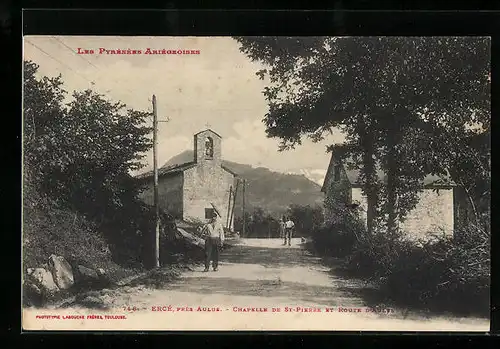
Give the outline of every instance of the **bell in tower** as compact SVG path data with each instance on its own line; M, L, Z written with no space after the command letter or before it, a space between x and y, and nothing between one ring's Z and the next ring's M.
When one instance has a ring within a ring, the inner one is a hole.
M213 140L211 137L207 137L205 141L205 154L206 158L213 158Z
M207 129L198 133L194 135L194 154L196 162L204 162L208 160L210 163L217 164L221 163L221 139L220 135L209 129Z

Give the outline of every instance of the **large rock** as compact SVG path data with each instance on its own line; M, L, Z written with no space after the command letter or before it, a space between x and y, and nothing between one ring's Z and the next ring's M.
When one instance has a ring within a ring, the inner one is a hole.
M92 269L86 267L81 265L78 265L77 269L79 274L82 281L89 282L94 282L99 280L99 276L97 272Z
M31 274L30 273L30 278L35 282L38 287L51 294L55 293L60 290L54 281L52 274L47 270L43 268L35 268Z
M48 262L49 270L51 271L54 281L59 288L64 290L68 289L73 286L74 282L74 278L72 269L70 264L62 256L50 255Z

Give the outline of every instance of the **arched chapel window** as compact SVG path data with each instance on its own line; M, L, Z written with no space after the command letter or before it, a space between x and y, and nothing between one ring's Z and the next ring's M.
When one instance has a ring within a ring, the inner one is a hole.
M212 158L213 156L213 141L211 137L207 137L205 141L205 153L206 157L208 157Z

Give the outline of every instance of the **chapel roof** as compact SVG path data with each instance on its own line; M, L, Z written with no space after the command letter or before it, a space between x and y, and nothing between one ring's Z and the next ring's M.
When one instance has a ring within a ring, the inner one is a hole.
M192 161L180 164L176 164L168 166L164 166L158 169L158 177L173 174L177 174L182 172L190 168L192 168L196 166L196 162ZM142 174L136 176L136 178L141 179L150 177L154 175L153 171L149 171Z
M171 164L167 164L163 166L158 169L158 175L159 177L163 176L179 174L183 172L188 169L195 167L197 164L194 160L180 163ZM134 178L141 179L145 179L153 176L154 175L153 171L149 171L138 175ZM221 168L235 176L237 176L237 174L226 166L222 165L221 164ZM190 153L182 153L178 155L185 155Z
M431 175L429 174L424 177L422 181L422 186L425 187L434 187L434 188L455 186L456 185L449 176L445 176ZM352 158L347 157L342 163L343 168L345 172L347 178L352 187L360 187L362 184L360 178L361 173L360 169L352 168L349 164L353 164ZM325 192L326 188L325 187L329 180L332 174L334 165L334 154L332 154L330 162L324 181L321 191ZM376 169L376 174L378 178L379 182L386 184L387 182L387 175L378 165Z
M215 134L216 135L220 138L222 138L222 136L216 132L209 128L208 128L204 130L196 133L196 134L193 135L196 136L199 134L209 131Z

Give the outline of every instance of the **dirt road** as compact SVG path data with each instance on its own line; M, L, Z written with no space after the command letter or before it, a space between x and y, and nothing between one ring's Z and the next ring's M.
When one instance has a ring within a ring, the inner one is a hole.
M404 314L398 309L368 307L363 299L353 295L364 286L336 275L300 246L300 240L295 240L290 247L282 245L282 241L277 239L243 239L240 243L223 252L219 271L204 273L202 265L197 269L183 274L181 278L159 289L140 286L104 291L100 298L110 309L106 314L126 314L127 320L103 321L82 320L79 325L73 321L47 322L45 326L55 326L59 329L83 326L87 329L189 330L328 330L445 331L489 331L489 321L484 319L469 319L445 317L425 318L419 315ZM88 309L72 308L64 310L64 314L89 314Z

